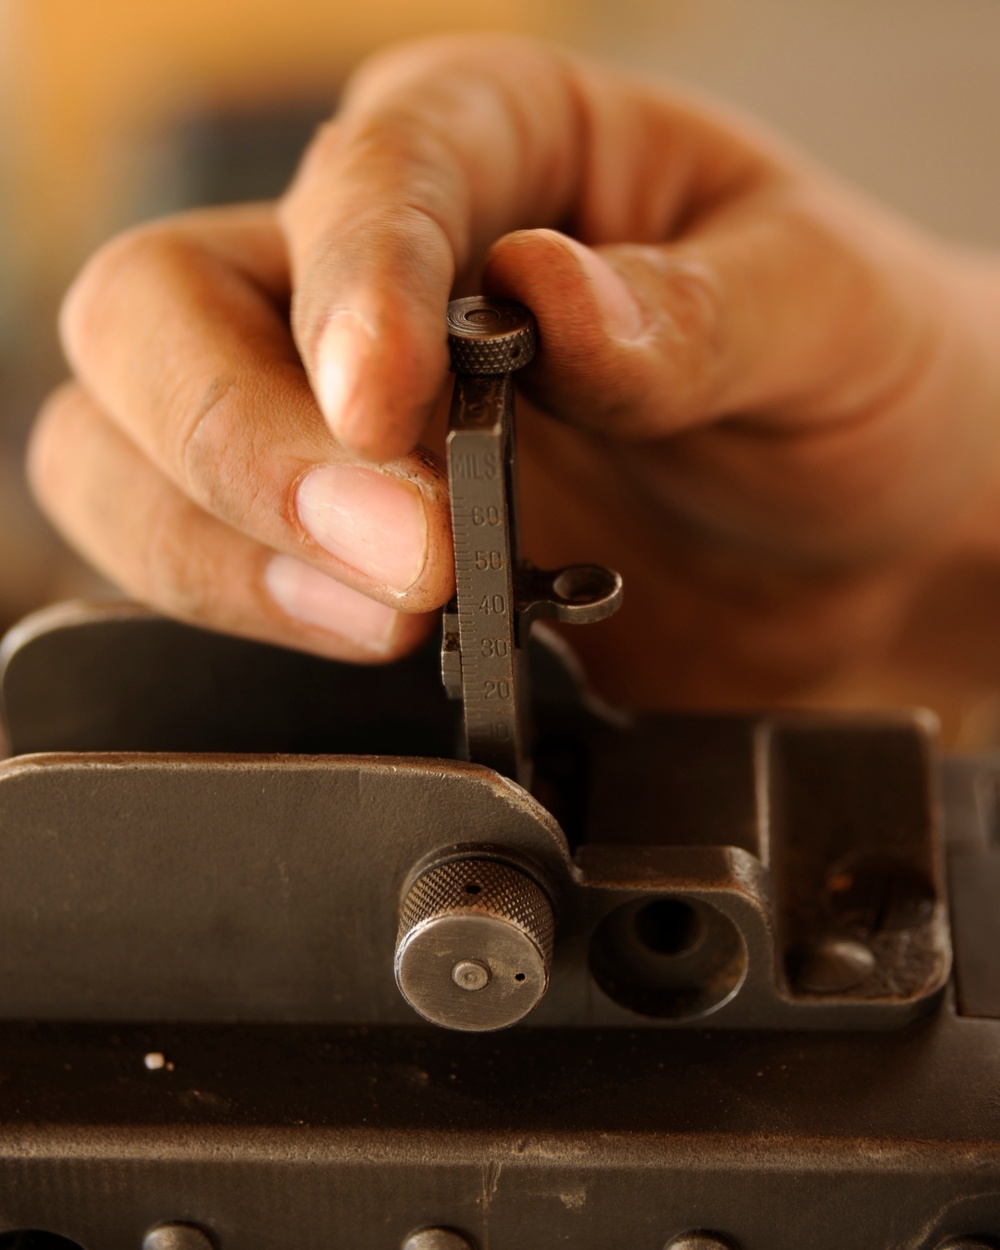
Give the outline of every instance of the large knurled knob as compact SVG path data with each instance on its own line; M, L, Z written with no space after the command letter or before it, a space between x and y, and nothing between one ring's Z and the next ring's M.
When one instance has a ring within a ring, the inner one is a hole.
M395 957L396 982L404 998L423 1018L445 1027L470 1031L492 1031L515 1024L532 1010L547 990L554 935L554 915L548 896L530 875L508 864L490 859L462 858L432 868L415 879L402 905Z
M474 296L450 302L447 311L447 327L452 370L457 373L482 376L507 374L521 368L533 358L536 344L536 328L533 316L525 307L514 301Z

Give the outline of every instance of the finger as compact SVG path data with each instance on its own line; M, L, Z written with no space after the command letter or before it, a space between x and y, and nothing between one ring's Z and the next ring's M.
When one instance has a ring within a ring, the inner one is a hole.
M108 246L91 261L67 297L61 322L66 351L78 375L99 406L159 470L199 508L265 546L306 561L364 594L408 611L424 611L447 600L452 584L447 499L439 466L423 452L377 468L345 452L329 432L318 411L283 315L289 281L282 240L269 209L206 212L131 233Z
M917 310L939 305L928 293L935 278L917 245L876 219L857 229L854 210L831 195L806 206L800 186L774 185L664 244L587 247L553 230L517 232L497 242L487 258L483 285L492 293L517 299L531 307L539 323L541 350L521 381L543 408L572 422L622 436L647 439L671 434L724 417L768 413L774 428L835 421L874 404L914 370L932 330ZM910 246L908 265L893 264L894 254ZM875 236L875 247L857 242Z
M358 662L380 662L398 657L418 645L433 628L437 616L400 613L356 591L293 556L278 553L232 529L191 502L139 452L78 386L65 387L50 399L36 425L29 453L28 471L35 493L53 521L87 559L127 592L169 614L205 627L311 651L333 658Z
M497 237L517 228L567 225L589 243L661 241L693 216L762 175L777 158L763 139L691 102L635 86L527 40L495 38L453 37L400 49L371 63L349 93L343 113L315 141L281 209L295 276L293 322L297 343L326 417L341 440L360 454L381 460L405 453L419 437L445 368L444 309L454 284L473 278L487 247Z

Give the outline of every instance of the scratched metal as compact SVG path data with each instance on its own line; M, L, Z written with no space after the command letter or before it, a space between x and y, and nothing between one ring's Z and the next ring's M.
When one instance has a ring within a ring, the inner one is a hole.
M545 616L573 623L593 622L613 613L621 603L621 577L599 566L583 565L552 571L540 570L518 556L514 448L514 393L511 374L531 361L535 346L534 320L528 310L513 302L476 296L451 302L448 309L449 342L456 379L448 439L448 460L457 594L443 615L442 678L450 697L463 700L467 757L528 786L531 780L530 705L526 657L532 621Z
M495 377L458 376L447 445L456 571L456 606L445 632L458 637L462 694L469 758L517 780L524 779L525 732L517 698L522 666L516 635L513 572L515 554L514 543L511 422L513 391L510 375Z

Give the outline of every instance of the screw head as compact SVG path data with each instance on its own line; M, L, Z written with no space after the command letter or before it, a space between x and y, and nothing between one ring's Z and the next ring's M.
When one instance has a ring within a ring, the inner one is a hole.
M214 1250L214 1243L202 1230L192 1225L177 1223L170 1223L157 1226L149 1231L144 1238L141 1250Z
M452 970L452 979L461 989L472 992L485 988L490 982L492 975L489 966L480 960L466 959L457 962Z
M438 1227L436 1228L426 1228L410 1235L402 1244L401 1250L474 1250L472 1242L462 1235L453 1230Z

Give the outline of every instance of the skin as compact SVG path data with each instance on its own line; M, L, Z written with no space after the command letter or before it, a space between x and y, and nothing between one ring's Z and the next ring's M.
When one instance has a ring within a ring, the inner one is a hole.
M600 690L631 705L745 706L767 702L835 701L914 642L911 615L959 555L998 559L986 534L995 522L1000 402L1000 264L929 237L848 188L775 137L699 97L621 77L561 51L516 38L476 36L429 40L389 50L360 68L336 117L315 136L293 185L279 203L199 212L147 225L111 242L88 263L66 298L60 329L74 378L47 401L34 433L28 468L38 499L68 539L130 594L196 623L355 661L392 660L421 642L453 588L447 498L439 457L448 383L443 311L450 296L481 290L525 301L539 321L541 351L523 375L519 427L523 547L540 565L599 560L623 572L627 601L615 619L571 634ZM318 542L315 515L335 516L335 542Z

